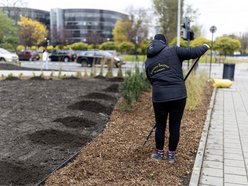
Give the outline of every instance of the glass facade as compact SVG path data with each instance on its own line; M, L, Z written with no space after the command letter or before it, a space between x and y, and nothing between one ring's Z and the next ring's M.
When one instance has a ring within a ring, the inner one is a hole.
M19 19L20 15L31 18L37 20L46 25L49 31L50 35L50 43L56 45L54 44L61 43L68 44L81 41L86 43L93 44L105 42L111 40L113 37L112 31L113 31L115 24L117 20L124 20L128 19L128 15L123 13L118 12L109 10L93 9L51 9L51 12L47 11L35 9L14 7L0 7L4 13L13 19L17 22Z
M50 16L49 11L47 11L35 9L15 7L0 7L0 8L5 14L11 18L16 22L18 22L20 18L20 15L36 20L44 24L49 30L50 26Z
M64 43L71 43L80 41L85 42L92 44L105 42L113 38L112 32L114 27L117 20L124 20L128 18L128 15L123 13L108 10L90 9L52 9L50 13L51 23L50 21L51 33L51 42L55 43L64 39L65 39Z

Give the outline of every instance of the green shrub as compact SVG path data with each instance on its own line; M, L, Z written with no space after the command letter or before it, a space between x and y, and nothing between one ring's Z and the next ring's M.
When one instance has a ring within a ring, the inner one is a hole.
M125 79L122 83L120 87L120 91L121 95L125 101L124 106L122 105L125 111L126 110L131 110L131 105L133 101L138 101L142 93L143 92L147 90L150 86L150 84L148 81L144 72L140 72L139 68L136 65L135 70L134 74L130 72L132 71L128 71Z
M46 50L45 49L45 47L43 46L41 46L37 49L40 51Z
M11 73L7 75L6 79L10 79L14 77L13 73Z
M25 48L26 47L22 45L18 45L16 49L18 51L24 50Z
M122 42L118 44L118 47L119 51L126 53L129 51L131 51L135 49L135 45L133 43L129 42Z
M116 50L115 42L114 42L108 41L110 42L105 42L100 45L99 48L102 50Z
M54 48L52 45L48 45L50 46L47 46L47 50L51 52Z
M71 44L69 48L71 48L73 50L87 50L88 48L88 44L82 42L79 42Z
M32 50L36 50L38 48L35 46L31 46L30 49Z

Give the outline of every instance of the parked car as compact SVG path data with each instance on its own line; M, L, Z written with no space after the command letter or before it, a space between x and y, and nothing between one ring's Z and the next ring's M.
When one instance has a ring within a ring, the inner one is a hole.
M68 50L69 51L65 50L54 50L49 56L50 60L53 61L59 61L68 62L75 61L77 56L76 57L76 53L74 51Z
M18 56L14 53L12 53L2 48L0 48L0 61L3 62L19 62L19 60Z
M124 64L124 61L119 57L115 56L108 52L100 50L91 50L89 51L83 51L82 53L78 54L77 59L77 63L83 64L81 65L84 66L92 66L94 62L94 64L101 64L102 59L107 65L112 61L115 63L113 63L115 67L119 67L120 65Z
M87 50L75 50L76 60L80 55L84 55L85 52L87 52Z
M30 50L23 50L18 53L19 60L26 60L30 61L39 60L40 58L40 56L38 52Z

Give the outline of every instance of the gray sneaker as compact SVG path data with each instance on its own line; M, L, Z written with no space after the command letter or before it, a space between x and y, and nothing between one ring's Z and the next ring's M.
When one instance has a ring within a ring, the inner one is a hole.
M156 150L151 156L152 159L157 160L164 160L164 154L162 153L158 153Z
M171 163L175 163L175 153L176 155L175 151L168 151L167 158L168 162Z

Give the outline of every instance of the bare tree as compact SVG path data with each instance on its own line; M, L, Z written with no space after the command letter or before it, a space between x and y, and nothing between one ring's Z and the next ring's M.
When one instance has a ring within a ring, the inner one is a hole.
M241 35L239 39L241 44L241 49L240 50L241 54L246 54L246 53L248 46L248 33L247 32L242 34Z
M67 38L68 38L72 36L71 32L62 27L59 28L57 28L51 29L51 43L54 45L61 44L65 45L70 44L67 42L71 42L66 39Z
M197 21L198 16L199 18L200 12L199 14L198 9L193 9L192 5L187 5L187 4L185 5L186 9L185 7L184 17L188 17L190 18L191 30L192 31L194 32L194 37L196 38L202 36L203 32L202 29L202 25L198 24Z
M103 42L103 38L102 38L100 33L98 32L93 32L91 31L87 33L87 35L86 40L88 44L93 44L93 45L95 49L98 43L99 44Z
M175 37L176 37L177 31L177 23L178 1L176 0L153 0L154 7L158 16L159 16L159 21L161 29L160 32L164 34L168 39L169 41ZM181 10L185 1L181 0ZM183 11L181 11L181 16L183 15Z
M0 4L1 6L10 7L23 7L27 5L27 4L28 3L23 0L0 0Z
M149 29L148 24L151 18L149 18L147 13L148 11L147 9L139 8L140 9L135 9L132 7L128 7L126 11L129 13L130 17L131 24L131 28L128 30L127 31L127 35L130 41L132 41L136 46L141 44L140 43L144 40L147 39Z

